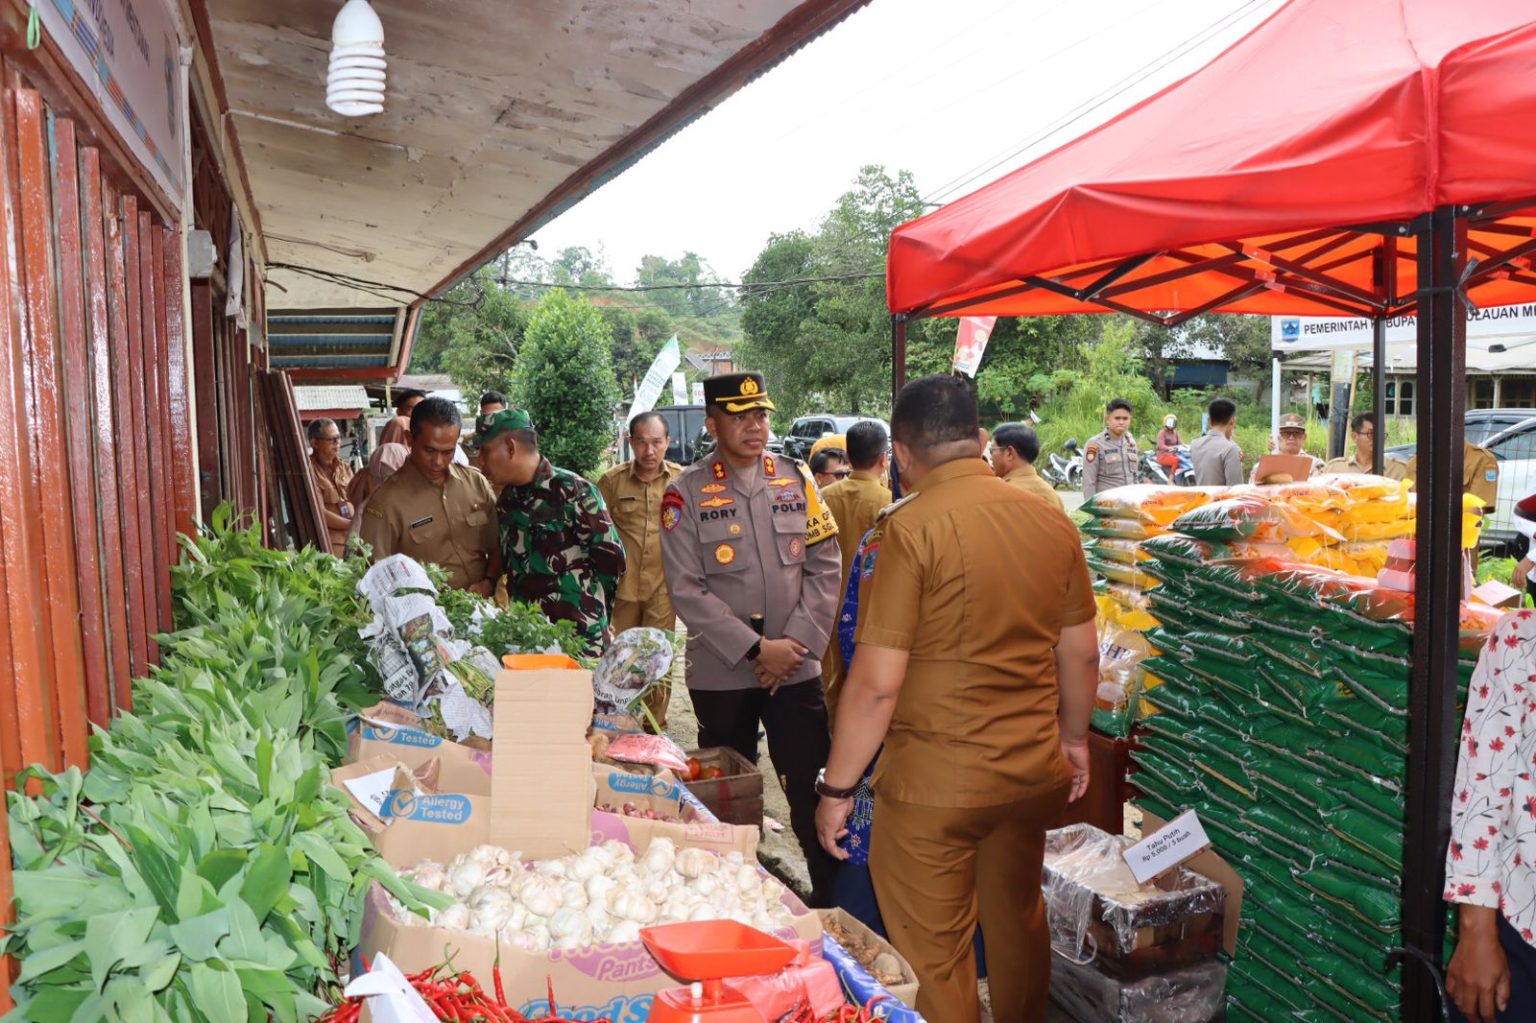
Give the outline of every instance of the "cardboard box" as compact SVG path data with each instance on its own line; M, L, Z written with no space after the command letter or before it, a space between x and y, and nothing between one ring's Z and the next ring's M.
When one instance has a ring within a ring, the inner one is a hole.
M901 975L902 981L896 984L883 984L871 972L870 976L877 986L908 1006L915 1006L919 983L912 967L888 941L877 934L864 923L841 909L824 909L817 911L825 929L835 924L859 944L877 950L882 970ZM862 959L857 950L844 946L844 950L863 966Z
M451 957L456 968L470 972L485 985L498 961L509 1003L526 1017L546 1014L546 984L551 982L561 1015L574 1019L608 1018L616 1023L639 1023L647 1018L656 992L686 983L665 973L642 943L602 944L579 949L532 953L513 949L463 931L405 924L395 919L383 889L376 883L367 895L359 952L369 960L382 950L407 974L434 966ZM810 943L813 954L821 955L822 929L819 917L787 891L783 899L794 915L793 927L779 933L785 939L796 938Z
M341 766L331 772L331 784L341 790L349 799L351 817L370 837L379 834L388 826L377 814L378 806L364 803L348 783L374 779L378 783L369 787L385 796L392 790L415 788L428 792L437 791L440 762L435 758L414 771L393 757L382 756Z
M1281 482L1298 482L1307 480L1311 475L1313 467L1312 457L1305 455L1266 454L1260 458L1254 478L1260 485L1268 481Z
M529 859L556 858L588 847L595 796L591 748L586 739L594 708L591 673L582 669L507 670L497 676L495 696L495 746L498 752L492 764L492 790L496 802L488 841L509 850L520 850Z
M399 761L415 771L435 759L440 762L437 786L442 790L489 796L491 788L492 754L422 731L420 718L412 712L395 704L383 703L367 710L352 725L349 738L347 761L353 763L385 757Z
M1222 946L1229 957L1235 955L1240 924L1244 884L1240 875L1213 849L1207 849L1183 864L1184 868L1195 872L1220 885L1225 893L1222 918L1223 924ZM1157 830L1167 823L1141 805L1143 819L1142 830L1144 834Z
M689 751L689 756L698 759L703 767L717 767L723 772L719 778L686 782L686 786L719 820L734 824L755 826L761 830L763 818L763 777L759 768L731 748L719 747Z
M738 850L750 861L755 861L761 831L755 827L718 822L668 771L649 777L593 764L597 809L592 818L593 845L609 839L624 840L638 849L647 846L652 838L664 835L680 847L687 845L722 853ZM680 822L653 820L605 810L604 805L619 808L628 802L642 810L651 809L659 813L681 818Z

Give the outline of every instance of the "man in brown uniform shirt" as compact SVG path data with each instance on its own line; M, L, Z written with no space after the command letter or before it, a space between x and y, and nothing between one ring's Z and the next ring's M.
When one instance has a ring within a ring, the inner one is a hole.
M338 557L345 557L346 540L356 511L347 494L353 475L351 468L339 458L341 435L338 425L331 418L320 418L310 423L307 433L312 449L309 461L311 474L322 505L322 513L329 536L331 552Z
M1006 482L1024 491L1037 494L1064 511L1062 500L1053 487L1040 476L1033 465L1040 451L1039 440L1033 428L1023 423L1005 423L998 427L992 437L990 452L993 472Z
M626 564L612 609L611 625L615 634L637 627L657 628L669 632L676 630L676 616L667 587L662 561L660 515L662 496L684 468L663 458L670 440L666 417L652 410L636 415L628 428L633 460L614 467L599 479L598 488L621 538L626 553ZM658 730L665 731L671 681L666 679L647 696L645 702Z
M850 428L845 438L846 448L853 470L850 476L833 483L824 489L824 499L836 522L843 540L841 544L842 565L838 592L840 604L847 587L849 573L861 539L874 525L880 513L892 500L891 490L882 482L888 460L888 438L885 428L876 421L863 421ZM844 670L836 627L822 663L824 688L829 720L835 716L836 700Z
M897 398L891 422L896 462L910 497L889 509L876 527L873 573L861 595L855 660L843 688L828 767L819 781L818 837L838 857L853 790L863 770L884 742L872 783L876 793L869 867L892 944L912 963L920 984L916 1009L931 1023L976 1023L980 1011L972 940L979 919L985 937L993 1011L997 1020L1038 1021L1045 1017L1051 953L1040 888L1045 828L1088 785L1087 731L1099 669L1093 591L1080 543L1071 522L1040 497L998 481L982 459L975 399L964 380L935 375L909 383Z
M450 585L489 597L502 567L494 491L479 471L452 463L461 429L461 417L456 405L445 399L428 398L416 406L410 416L412 443L408 461L372 494L364 511L360 535L371 547L374 562L400 552L418 561L436 563L450 572Z

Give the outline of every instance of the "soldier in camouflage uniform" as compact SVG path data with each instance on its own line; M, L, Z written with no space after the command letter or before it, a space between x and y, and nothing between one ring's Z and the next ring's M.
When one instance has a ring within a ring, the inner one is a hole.
M477 421L475 445L491 484L503 488L497 507L509 597L538 605L551 621L574 621L592 654L598 654L611 636L608 623L619 580L625 568L625 549L596 486L577 474L553 466L539 451L536 432L526 410L506 409L482 416Z

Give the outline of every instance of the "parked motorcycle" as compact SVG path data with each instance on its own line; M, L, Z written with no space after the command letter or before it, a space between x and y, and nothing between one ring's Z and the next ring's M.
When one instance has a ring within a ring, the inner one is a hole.
M1068 453L1066 457L1054 452L1049 454L1047 466L1043 469L1042 476L1055 487L1066 487L1073 490L1081 490L1083 481L1084 463L1077 438L1070 438L1062 446L1062 451Z
M1138 482L1151 484L1185 486L1195 486L1195 475L1188 445L1180 445L1174 448L1178 460L1171 473L1168 467L1158 460L1155 449L1144 450L1141 456L1138 471Z

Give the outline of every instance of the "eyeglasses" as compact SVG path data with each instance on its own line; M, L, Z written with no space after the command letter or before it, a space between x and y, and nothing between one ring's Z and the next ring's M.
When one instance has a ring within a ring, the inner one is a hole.
M852 471L851 469L841 469L832 471L830 474L839 479L847 478L851 475Z

